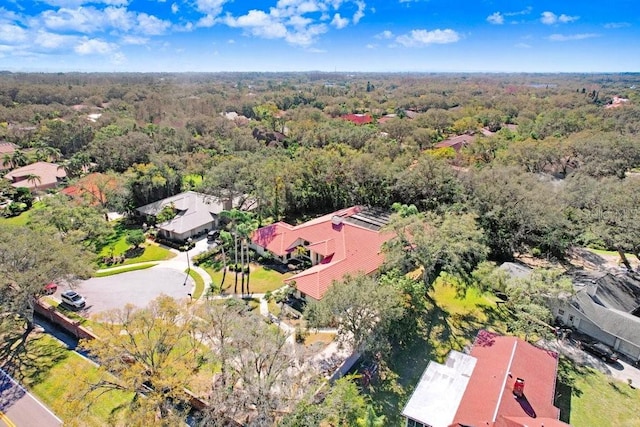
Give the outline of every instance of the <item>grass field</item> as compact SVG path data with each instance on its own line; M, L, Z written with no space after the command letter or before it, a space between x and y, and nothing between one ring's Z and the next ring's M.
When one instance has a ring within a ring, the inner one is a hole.
M283 274L254 263L252 263L250 277L250 293L264 293L278 289L283 286L283 280L293 274L287 273ZM222 265L200 265L211 277L213 282L217 287L221 285L223 274ZM235 281L235 273L232 271L227 271L225 279L222 285L222 290L228 293L233 292ZM241 277L238 273L238 287L237 292L241 292Z
M24 212L17 216L8 218L2 217L0 215L0 224L3 224L13 226L25 226L28 222L31 216L32 212L42 206L42 202L36 201L33 205L31 209L25 212Z

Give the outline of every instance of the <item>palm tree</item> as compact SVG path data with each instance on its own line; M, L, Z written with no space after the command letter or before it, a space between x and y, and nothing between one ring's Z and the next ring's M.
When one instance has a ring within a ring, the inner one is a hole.
M242 223L238 224L237 229L241 239L241 247L246 248L240 252L246 254L246 294L250 293L249 287L250 281L250 254L249 245L252 234L258 227L258 221L251 213L245 213ZM242 275L242 287L244 291L244 278L245 272L244 265L244 261L240 261L243 266Z
M7 153L3 155L2 163L3 167L12 169L14 166L11 154Z
M32 184L34 184L34 190L37 190L38 186L41 182L41 178L39 175L33 174L28 174L26 177L26 181Z
M20 167L25 166L28 162L28 160L24 152L20 150L15 150L11 157L11 162L14 167Z

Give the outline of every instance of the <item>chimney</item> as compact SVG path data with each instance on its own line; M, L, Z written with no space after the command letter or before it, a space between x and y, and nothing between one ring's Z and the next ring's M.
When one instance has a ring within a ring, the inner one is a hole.
M524 379L520 378L517 378L514 384L513 389L513 393L516 397L521 398L524 394Z

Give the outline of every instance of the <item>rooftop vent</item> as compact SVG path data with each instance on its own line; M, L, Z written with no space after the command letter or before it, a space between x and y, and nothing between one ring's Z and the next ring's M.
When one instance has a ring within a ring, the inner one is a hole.
M332 218L332 224L337 226L338 225L342 224L343 220L343 219L341 216L335 215Z

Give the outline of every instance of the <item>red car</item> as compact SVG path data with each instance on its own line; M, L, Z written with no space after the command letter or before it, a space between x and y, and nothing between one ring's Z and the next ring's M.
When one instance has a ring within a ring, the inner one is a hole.
M57 290L58 286L54 283L50 283L46 285L45 285L43 289L43 294L46 295L50 295L54 294Z

